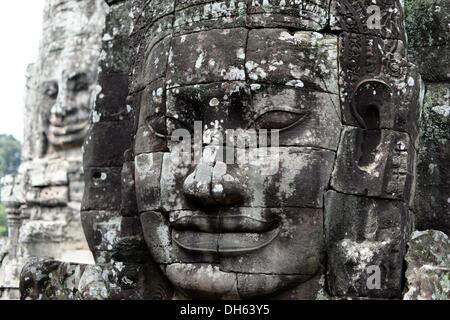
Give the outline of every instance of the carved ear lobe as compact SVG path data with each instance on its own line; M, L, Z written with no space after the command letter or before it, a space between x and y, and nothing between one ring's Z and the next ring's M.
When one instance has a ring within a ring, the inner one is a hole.
M377 149L381 139L381 129L387 125L387 122L394 121L389 116L392 112L394 107L392 91L388 85L381 81L377 80L366 80L358 85L352 100L352 108L353 114L360 125L364 129L363 136L361 137L359 149L361 153L358 163L359 167L365 167L374 163L377 158L376 156L379 151Z

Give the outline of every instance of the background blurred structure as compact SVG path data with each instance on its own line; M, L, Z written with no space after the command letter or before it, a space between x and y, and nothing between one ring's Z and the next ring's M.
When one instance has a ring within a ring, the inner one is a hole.
M47 0L44 12L43 32L38 61L28 68L26 94L24 112L24 141L22 151L22 163L16 176L8 176L2 179L1 201L5 205L8 218L9 234L7 255L1 260L0 273L0 299L18 298L19 274L25 260L29 257L51 257L67 261L91 263L92 261L82 230L79 213L83 191L83 178L81 146L88 130L92 104L96 89L97 63L100 52L106 6L102 0Z

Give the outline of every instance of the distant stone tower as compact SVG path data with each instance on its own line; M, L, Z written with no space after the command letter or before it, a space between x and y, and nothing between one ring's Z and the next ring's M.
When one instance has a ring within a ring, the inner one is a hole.
M92 104L96 89L98 61L102 42L101 38L106 12L106 6L103 0L46 0L44 12L43 35L37 62L29 68L24 112L25 116L25 126L23 152L23 161L17 176L4 178L2 189L2 201L6 207L9 219L9 252L1 264L0 275L0 298L7 299L18 298L18 278L23 264L28 257L50 257L64 261L81 262L90 262L92 258L89 253L81 225L79 215L83 191L83 176L81 147L88 131Z

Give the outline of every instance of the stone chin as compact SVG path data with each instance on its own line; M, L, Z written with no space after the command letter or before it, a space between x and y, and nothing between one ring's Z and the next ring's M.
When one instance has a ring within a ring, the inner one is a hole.
M171 213L169 219L162 213L151 211L140 214L144 235L150 251L156 263L160 264L163 271L175 288L184 296L195 299L215 299L268 297L280 293L288 292L290 288L298 287L309 280L322 274L323 268L322 209L282 208L265 209L268 213L260 214L257 209L240 208L237 213L230 210L219 219L214 219L215 214L204 215L200 213L190 214L185 211L181 215ZM215 221L220 221L220 229L216 228Z
M222 271L219 266L210 264L200 264L178 263L163 267L163 272L176 289L176 299L209 299L232 300L259 298L274 297L278 294L282 294L300 286L304 283L313 278L312 276L290 275L237 274Z

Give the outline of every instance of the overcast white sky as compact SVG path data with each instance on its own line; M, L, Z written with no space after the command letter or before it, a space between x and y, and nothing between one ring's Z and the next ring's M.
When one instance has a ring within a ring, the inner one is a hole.
M41 36L43 8L44 0L9 0L7 1L1 1L0 20L0 70L2 75L0 79L0 134L6 133L11 134L21 141L23 140L23 134L22 111L26 69L29 64L35 62L37 56L39 43Z

